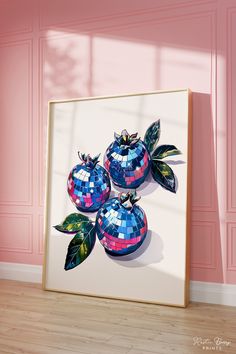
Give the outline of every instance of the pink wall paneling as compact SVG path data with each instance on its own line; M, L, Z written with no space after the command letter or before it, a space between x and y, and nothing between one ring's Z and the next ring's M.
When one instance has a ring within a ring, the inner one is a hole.
M223 268L221 256L220 229L218 223L211 221L195 220L192 222L191 235L191 279L199 279L203 281L217 282L222 283L224 280Z
M42 261L43 249L43 226L45 159L47 116L47 101L53 99L92 96L188 87L193 91L193 170L191 256L191 278L195 280L236 283L235 258L236 189L233 182L236 176L235 153L236 145L235 141L236 127L233 118L236 108L233 98L236 82L236 72L234 67L236 48L233 39L236 32L236 7L234 1L170 0L126 1L112 2L105 0L99 1L53 0L25 1L23 5L15 0L0 1L0 22L1 124L0 154L5 167L2 173L3 182L0 191L0 217L3 224L8 215L14 215L8 228L11 238L4 232L1 237L0 260L15 262L38 264ZM25 215L31 215L32 235L25 220ZM31 253L22 253L19 247L27 247L31 241ZM22 241L18 231L22 230ZM17 13L24 13L21 18Z
M236 71L235 67L236 57L236 45L235 41L236 25L236 7L228 9L227 14L227 35L227 75L228 73L227 80L228 78L227 87L227 95L228 101L227 110L228 118L227 135L228 139L227 152L228 157L227 162L228 162L227 169L228 174L227 193L227 203L228 211L236 212L236 186L234 181L236 180L236 162L235 158L236 154L236 143L235 139L236 133L236 122L234 118L236 114L236 103L234 98L236 91Z
M136 16L143 16L146 12L150 17L150 11L158 11L162 9L168 10L177 7L183 8L188 4L194 3L197 1L187 0L148 0L144 2L143 0L137 0L133 1L121 0L118 3L107 0L101 0L97 2L93 0L82 1L74 0L57 0L56 7L54 1L40 0L40 29L45 30L56 27L65 28L66 30L72 26L77 26L81 23L84 24L89 23L90 27L92 23L101 22L117 19Z
M203 268L208 269L215 268L216 264L216 251L215 236L216 232L215 227L215 223L205 222L200 222L194 221L192 224L192 241L191 245L193 250L192 255L191 264L193 268ZM195 253L194 250L198 250ZM200 247L200 249L197 248Z
M1 237L0 244L0 250L10 252L29 253L33 253L32 244L32 239L33 235L32 231L32 215L28 214L7 214L0 214L0 225L1 235L5 233L8 237Z
M236 269L236 250L236 223L228 223L227 246L228 262L227 266L229 271L235 271Z
M0 85L1 91L1 112L0 129L1 133L0 146L0 155L1 161L4 161L4 167L1 171L0 204L19 205L32 205L32 103L31 99L32 93L32 39L10 42L0 46L1 55L0 58L0 73L1 81Z
M20 2L17 0L0 0L0 37L3 36L16 34L14 35L20 35L31 32L33 28L33 6L36 4L36 0L21 0Z
M236 222L229 222L227 225L227 247L226 245L227 253L227 281L231 283L235 282L236 262Z

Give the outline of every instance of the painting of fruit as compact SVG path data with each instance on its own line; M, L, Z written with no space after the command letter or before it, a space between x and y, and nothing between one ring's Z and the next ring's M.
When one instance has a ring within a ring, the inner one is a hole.
M46 248L45 288L72 293L140 301L185 305L185 284L187 280L188 239L190 222L189 218L191 206L189 196L192 178L191 173L191 101L188 89L113 96L104 96L51 101L49 105L48 153L47 198L46 202L47 208L45 222Z
M104 168L99 163L99 154L93 158L89 155L78 153L81 162L72 169L67 180L67 191L72 202L79 211L86 212L97 212L95 222L82 214L71 214L60 224L56 225L55 229L63 233L74 234L74 237L69 244L65 263L65 270L73 269L84 261L92 252L97 236L106 253L115 257L127 255L136 251L142 244L147 234L148 228L147 217L144 210L135 203L141 198L137 196L136 189L142 185L150 171L154 180L165 189L176 194L176 185L174 172L168 164L162 160L168 156L177 155L181 153L174 145L157 145L161 136L160 119L151 124L147 130L143 140L135 133L130 135L125 128L120 134L114 133L115 140L107 147L104 157ZM117 186L129 191L109 199L111 188L111 181Z

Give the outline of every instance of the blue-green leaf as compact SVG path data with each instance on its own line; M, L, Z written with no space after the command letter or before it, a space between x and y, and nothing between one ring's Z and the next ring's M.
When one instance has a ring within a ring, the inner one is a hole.
M150 154L152 153L152 152L155 148L159 140L160 136L160 119L155 122L151 124L151 125L147 130L144 137L144 142Z
M162 159L169 156L177 155L181 154L181 151L177 149L174 145L159 145L155 150L152 155L152 159Z
M171 192L176 193L176 189L174 172L172 170L167 164L161 161L156 160L152 160L151 170L153 178L157 182L164 188L170 191Z
M96 238L95 226L90 222L88 223L87 223L83 230L77 233L69 244L64 268L66 271L74 268L83 262L90 254L95 244Z

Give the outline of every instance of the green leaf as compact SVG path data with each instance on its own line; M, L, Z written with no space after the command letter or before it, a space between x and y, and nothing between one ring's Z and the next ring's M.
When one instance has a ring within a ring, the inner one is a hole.
M176 193L176 189L174 172L172 170L167 164L161 161L155 160L152 161L151 169L152 175L155 181L159 183L162 187L174 193Z
M160 119L158 120L152 124L151 125L147 130L145 134L144 141L149 152L150 154L155 148L155 147L159 140L160 136Z
M137 196L137 194L136 190L132 192L130 192L130 201L132 205L133 205L138 202L141 198L141 196Z
M155 150L152 155L152 159L162 159L169 156L177 155L181 154L181 151L177 149L174 145L159 145Z
M83 262L90 254L95 244L96 238L95 226L90 222L86 224L86 226L83 231L79 231L74 237L69 244L64 268L66 271L74 268Z
M73 213L68 216L65 219L61 224L54 226L55 229L61 232L66 233L72 234L77 232L79 231L83 231L83 230L90 221L90 219L86 216L82 214L74 213Z

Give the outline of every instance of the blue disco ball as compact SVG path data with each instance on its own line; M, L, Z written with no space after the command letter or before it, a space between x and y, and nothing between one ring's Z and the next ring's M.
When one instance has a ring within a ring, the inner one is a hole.
M122 188L128 188L132 189L137 188L144 182L149 172L150 168L150 156L145 145L142 140L137 138L137 134L129 135L125 129L121 134L122 135L115 134L115 140L107 149L104 158L104 165L106 169L109 173L112 180L114 184Z
M98 164L98 155L93 160L89 155L79 154L82 161L82 163L75 166L70 173L67 182L67 189L71 200L78 210L85 212L93 212L98 210L104 203L109 197L111 189L110 179L108 173L103 167Z
M108 253L114 256L120 256L130 254L139 248L143 242L147 234L148 227L147 224L147 219L145 213L141 207L130 204L130 200L125 198L129 193L125 195L122 193L123 197L113 198L106 202L97 213L96 222L96 230L99 241Z

